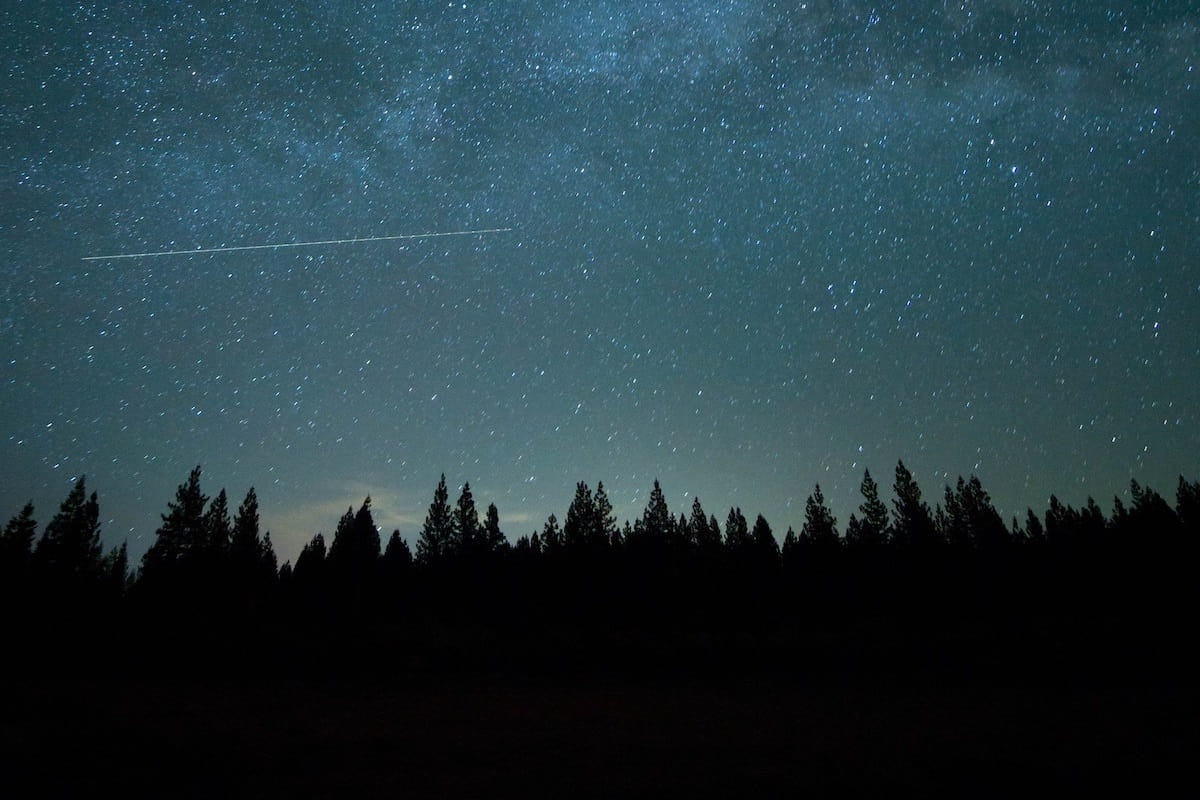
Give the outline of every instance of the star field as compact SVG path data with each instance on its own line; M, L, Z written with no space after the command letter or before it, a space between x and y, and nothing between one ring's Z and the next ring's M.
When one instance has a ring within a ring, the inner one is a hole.
M864 466L889 486L892 466L903 457L931 501L960 474L977 473L1006 517L1044 508L1051 491L1077 506L1091 493L1106 507L1132 476L1170 495L1180 473L1196 478L1200 418L1200 11L1187 2L1099 3L949 2L916 12L905 3L834 2L524 3L161 3L134 14L98 3L13 3L0 10L0 277L1 384L0 494L6 519L31 497L44 523L81 473L99 494L106 540L143 552L175 488L199 462L207 492L256 490L282 562L369 492L380 524L413 540L440 473L497 506L511 539L564 512L577 480L604 481L621 520L639 514L656 476L677 514L697 495L719 518L733 504L766 517L778 533L802 522L804 499L818 481L842 524L856 506ZM85 256L506 227L509 233L318 248L83 262Z

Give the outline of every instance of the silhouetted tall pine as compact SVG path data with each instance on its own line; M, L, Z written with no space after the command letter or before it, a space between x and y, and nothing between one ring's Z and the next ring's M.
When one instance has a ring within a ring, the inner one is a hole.
M61 505L59 511L48 523L33 553L33 563L38 572L53 584L64 584L77 588L94 583L101 575L102 546L100 536L99 507L96 492L87 497L85 478L81 477Z
M32 564L33 546L37 532L37 524L34 518L34 506L32 502L28 502L17 515L13 516L7 523L0 537L0 587L7 591L22 592L26 590Z
M475 558L482 550L482 533L478 513L470 487L469 482L463 485L451 517L451 551L455 554Z
M481 536L482 552L494 556L508 549L509 545L507 538L500 527L499 514L498 509L494 503L490 503L485 513Z
M883 547L889 541L891 524L887 507L879 497L878 485L871 476L869 469L865 469L863 479L860 485L860 492L863 498L858 515L852 514L847 524L846 543L850 548L868 551L875 551Z
M141 585L158 589L173 585L180 589L185 588L179 582L187 583L189 592L192 578L192 561L198 544L205 542L207 535L205 508L207 500L200 487L201 467L197 466L190 473L188 479L177 488L175 500L168 503L168 512L162 515L162 523L156 532L155 540L143 556L140 579Z
M903 462L899 460L895 473L893 509L894 513L893 540L898 548L909 550L924 550L939 543L940 539L929 507L922 499L922 493L916 481Z
M442 562L451 555L453 548L453 528L452 511L448 501L448 491L444 474L442 474L434 494L434 498L430 506L417 542L416 555L419 564L430 565Z
M829 560L840 549L842 542L838 534L836 520L826 503L822 490L818 483L806 501L805 520L799 536L799 544L811 551L812 557Z

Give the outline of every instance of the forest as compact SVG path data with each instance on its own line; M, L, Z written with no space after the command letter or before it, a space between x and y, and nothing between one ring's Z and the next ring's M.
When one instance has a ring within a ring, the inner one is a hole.
M9 612L5 637L30 670L72 669L79 651L112 669L134 669L148 660L187 672L235 654L246 664L268 664L296 673L350 670L514 671L529 675L605 670L638 674L781 671L840 677L887 675L1034 678L1179 671L1192 662L1183 632L1195 624L1195 560L1200 545L1200 483L1180 477L1172 502L1134 480L1128 506L1117 496L1107 515L1093 498L1077 509L1051 496L1048 509L1005 522L977 477L961 478L931 504L902 460L895 468L889 505L868 469L861 482L861 503L842 528L817 485L807 499L803 525L779 537L766 520L731 507L722 522L695 498L689 514L673 515L656 480L641 518L618 524L603 485L580 482L561 522L552 514L539 531L509 541L494 503L481 514L466 482L453 503L444 474L436 487L413 552L397 530L384 540L374 521L369 497L341 517L329 542L317 533L293 563L278 564L269 533L260 532L257 496L251 488L234 511L224 489L211 498L202 491L200 466L180 484L140 565L130 565L126 544L102 551L99 500L81 477L40 532L30 503L9 519L0 538L0 594Z

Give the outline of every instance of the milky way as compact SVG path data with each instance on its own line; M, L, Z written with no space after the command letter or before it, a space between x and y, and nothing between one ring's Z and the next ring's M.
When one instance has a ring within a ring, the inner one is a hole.
M669 2L150 4L135 14L106 3L8 3L0 13L0 247L2 360L0 499L5 519L32 497L44 523L81 473L100 495L106 541L144 551L176 485L201 463L206 490L238 497L254 484L282 560L370 493L379 523L413 538L440 474L498 506L509 536L526 534L569 504L576 480L603 480L622 519L639 513L656 476L677 513L697 494L719 518L732 505L765 515L778 532L802 522L804 499L818 481L842 522L854 508L865 466L885 483L902 457L932 499L959 474L977 473L1006 516L1044 508L1050 491L1077 505L1092 493L1105 505L1134 477L1170 495L1178 474L1200 474L1200 14L1190 2L1103 3L949 2L915 13L907 2ZM87 256L479 229L513 228L502 235L86 262Z

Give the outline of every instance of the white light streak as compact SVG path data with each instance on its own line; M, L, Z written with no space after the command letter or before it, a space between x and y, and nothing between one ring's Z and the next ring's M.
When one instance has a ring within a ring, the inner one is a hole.
M507 228L476 229L444 232L432 232L372 237L363 237L327 240L200 248L191 249L91 256L83 257L82 261L94 261L159 257L276 249L340 245L349 244L459 236L481 235L507 232L515 229Z

